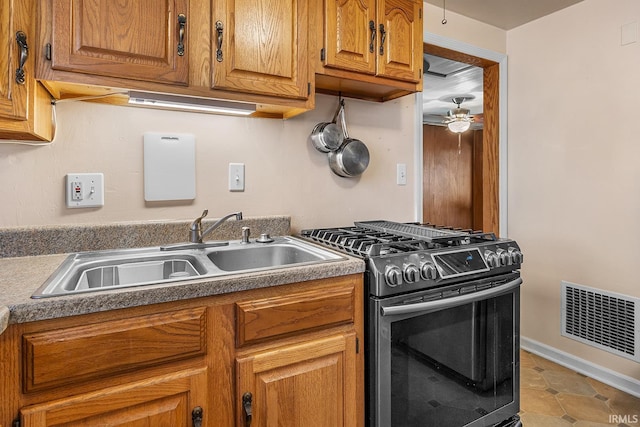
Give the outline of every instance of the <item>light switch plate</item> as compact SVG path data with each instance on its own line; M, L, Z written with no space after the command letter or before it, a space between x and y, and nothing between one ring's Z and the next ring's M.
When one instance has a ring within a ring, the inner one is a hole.
M240 192L244 191L245 187L245 173L244 164L240 163L229 163L229 191L236 192Z
M69 208L87 208L104 206L104 177L102 173L71 173L66 175L65 183L66 205Z
M407 183L407 171L406 164L398 163L397 166L397 181L396 179L397 185L406 185Z

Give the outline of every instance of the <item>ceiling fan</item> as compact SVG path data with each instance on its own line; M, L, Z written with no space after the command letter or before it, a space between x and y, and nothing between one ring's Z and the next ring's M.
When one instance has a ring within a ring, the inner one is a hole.
M423 123L432 125L447 126L451 132L458 133L463 133L472 127L476 129L482 128L482 114L471 114L470 110L461 106L463 102L475 99L475 95L468 94L464 95L457 95L440 98L438 101L442 102L446 101L450 101L456 104L456 108L448 110L446 114L423 114Z

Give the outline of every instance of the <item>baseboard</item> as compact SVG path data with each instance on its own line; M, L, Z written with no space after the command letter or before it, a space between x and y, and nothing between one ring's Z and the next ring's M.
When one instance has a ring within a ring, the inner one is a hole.
M640 398L640 380L621 374L604 367L595 364L544 344L528 338L520 336L520 344L522 349L537 355L608 385L632 395Z

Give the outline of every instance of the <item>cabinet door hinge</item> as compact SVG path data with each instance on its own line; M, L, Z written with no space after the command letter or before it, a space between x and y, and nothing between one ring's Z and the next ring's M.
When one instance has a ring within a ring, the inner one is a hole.
M360 349L359 342L359 338L356 338L356 354L358 354Z
M419 11L419 18L422 19L422 8L420 8Z
M307 85L308 91L307 95L310 96L311 94L311 82L308 82L308 87Z
M12 424L12 427L19 427L21 426L21 422L19 417L18 419L14 420Z
M47 43L45 46L45 56L47 60L51 61L52 57L52 47L51 43Z
M320 52L320 58L323 62L325 59L325 48L322 48Z

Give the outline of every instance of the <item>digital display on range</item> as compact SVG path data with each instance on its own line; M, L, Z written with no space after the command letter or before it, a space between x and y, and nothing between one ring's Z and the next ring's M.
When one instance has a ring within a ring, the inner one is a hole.
M438 254L434 254L433 257L442 277L445 278L460 276L478 272L488 271L489 269L478 248Z

